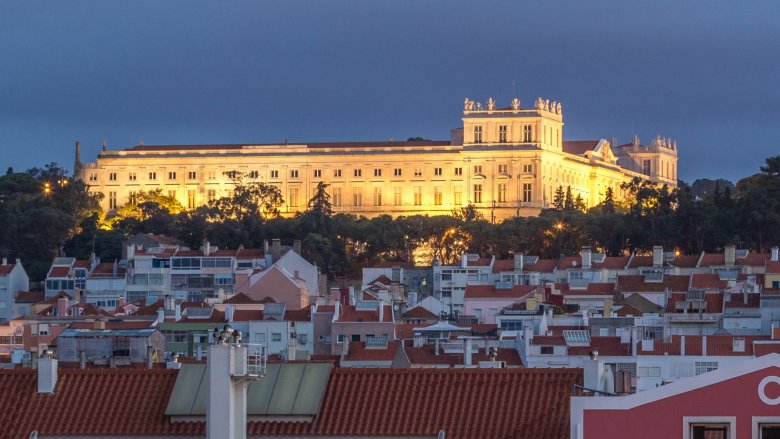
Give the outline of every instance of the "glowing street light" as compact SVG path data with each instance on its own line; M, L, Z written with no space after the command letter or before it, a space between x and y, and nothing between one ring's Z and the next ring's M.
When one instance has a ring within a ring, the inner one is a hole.
M561 222L559 222L554 225L554 227L555 229L560 232L564 227L564 224Z
M44 184L44 188L43 190L44 194L48 196L51 192L51 186L48 182Z

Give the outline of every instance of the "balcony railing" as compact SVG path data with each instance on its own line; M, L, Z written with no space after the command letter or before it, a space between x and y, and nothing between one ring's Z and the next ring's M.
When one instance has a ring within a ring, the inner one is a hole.
M263 344L244 344L234 347L231 356L231 376L235 377L258 378L265 376L267 355L266 354L266 346Z

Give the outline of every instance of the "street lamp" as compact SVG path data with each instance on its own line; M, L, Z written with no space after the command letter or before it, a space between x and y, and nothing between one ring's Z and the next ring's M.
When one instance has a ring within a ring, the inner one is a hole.
M51 186L48 182L44 184L44 188L43 190L44 194L48 196L51 192Z

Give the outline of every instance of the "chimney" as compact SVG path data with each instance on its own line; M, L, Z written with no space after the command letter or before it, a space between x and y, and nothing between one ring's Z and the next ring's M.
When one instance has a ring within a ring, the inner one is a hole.
M299 255L301 255L301 240L294 240L293 243L293 251Z
M75 143L75 164L78 165L81 163L80 158L80 141L77 140Z
M681 356L685 356L686 354L686 339L685 335L681 335L680 338L680 354Z
M294 270L293 277L295 279L300 279L299 272L298 270Z
M2 264L3 266L8 265L7 262L7 258L2 258Z
M121 308L125 306L126 305L126 301L125 297L121 296L123 297L119 297L118 300L117 308Z
M584 269L591 269L592 261L592 252L590 247L588 246L583 246L581 251L582 267Z
M653 247L652 256L652 261L653 267L662 267L663 265L663 246L655 246Z
M778 246L774 246L772 247L771 248L771 261L776 262L779 260L779 250Z
M269 244L267 239L263 241L263 244L264 254L268 254L269 252Z
M175 310L175 320L176 322L180 321L182 317L181 304L177 301L176 301L174 306Z
M380 300L378 303L378 310L379 318L379 322L383 322L384 320L384 310L385 306L383 301Z
M208 391L208 398L206 414L206 438L245 439L247 435L247 395L248 383L245 378L250 378L247 361L248 351L247 346L234 346L227 344L221 343L210 345L207 357Z
M606 298L608 299L604 299L603 306L603 317L611 317L612 315L612 308L613 302L611 298Z
M338 321L338 320L340 313L340 302L339 300L335 300L334 305L334 314L332 320L334 322Z
M464 342L464 366L468 367L472 366L473 344L472 346L473 340L469 337L465 337Z
M226 304L228 305L225 305L225 317L228 322L232 323L234 319L234 305L230 304Z
M129 244L131 245L127 245L127 254L126 256L128 261L132 260L134 259L135 245L133 244Z
M69 304L69 300L65 297L60 297L57 299L56 310L57 316L66 316L68 312Z
M38 393L44 393L53 394L58 380L58 372L57 374L58 360L54 356L52 350L46 350L38 361Z
M211 253L211 245L209 241L205 241L204 244L203 250L204 256L209 256Z
M295 361L296 359L296 347L293 343L289 343L287 347L287 361Z
M164 298L164 310L172 312L174 309L176 301L175 297L171 295L166 295Z
M733 338L733 351L736 352L741 352L741 353L745 352L745 339L743 338Z
M532 295L527 298L526 303L526 310L529 311L536 311L538 306L537 301L536 295Z
M706 356L708 355L707 336L708 335L703 335L702 338L702 356Z
M519 272L523 271L524 263L523 257L523 253L521 252L519 253L515 253L513 256L513 267L514 271Z
M87 360L86 352L82 350L82 351L79 352L79 365L80 369L85 369Z
M271 251L274 263L278 261L281 256L281 243L280 239L273 239L272 242L272 247Z
M113 278L117 278L118 276L118 263L116 259L115 259L112 266L112 276Z
M350 353L349 352L349 348L350 338L346 335L345 334L342 338L342 358Z
M415 332L414 334L413 343L413 347L415 348L419 348L424 346L425 342L425 338L423 334L419 332Z
M165 311L163 307L159 307L158 309L157 307L157 319L158 325L163 324L165 320Z
M733 243L728 245L726 245L724 250L725 264L727 266L734 266L736 257L736 247Z
M94 329L105 329L105 320L101 319L98 319L94 321L93 324Z
M154 347L152 346L147 346L146 361L147 370L148 369L152 369L153 367Z
M466 254L462 254L461 257L461 268L467 268L468 264L468 255Z

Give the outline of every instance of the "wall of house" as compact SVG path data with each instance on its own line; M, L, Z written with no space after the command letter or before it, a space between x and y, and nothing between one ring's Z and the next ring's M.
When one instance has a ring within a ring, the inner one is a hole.
M333 322L331 326L332 336L332 343L331 354L338 355L342 353L342 343L339 342L339 336L343 336L346 341L366 341L366 336L369 335L379 336L386 335L389 341L394 339L395 330L394 323L390 322ZM353 340L352 336L359 336L359 340ZM388 308L385 312L391 312Z

